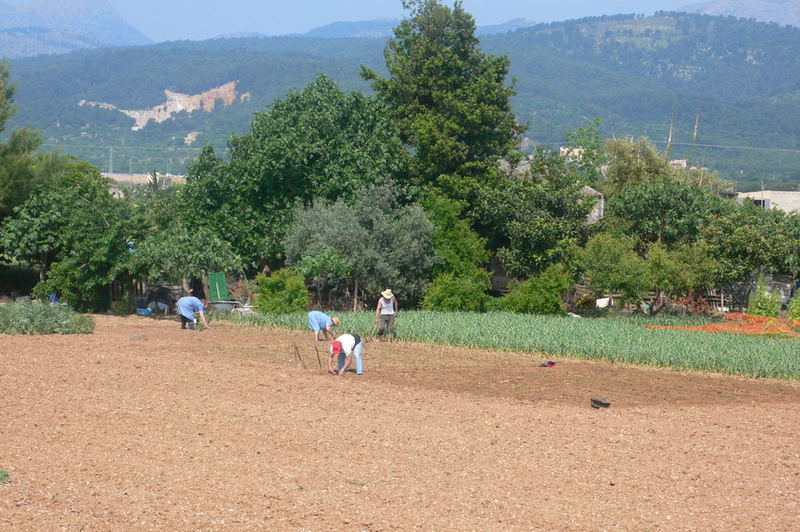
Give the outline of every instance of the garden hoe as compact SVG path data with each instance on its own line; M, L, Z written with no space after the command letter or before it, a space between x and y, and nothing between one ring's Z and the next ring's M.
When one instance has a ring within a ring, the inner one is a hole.
M303 361L298 348L296 344L294 344L294 348L296 356L299 362L303 369L307 369L307 368Z
M320 355L317 346L315 345L314 347L317 357L320 371L322 372L323 371Z

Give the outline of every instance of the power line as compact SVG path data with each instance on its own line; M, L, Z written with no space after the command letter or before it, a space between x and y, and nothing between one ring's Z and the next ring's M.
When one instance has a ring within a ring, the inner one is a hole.
M168 151L181 150L193 152L200 152L203 148L179 147L132 146L121 146L77 144L59 144L43 143L42 146L53 147L81 148L112 149L133 150ZM683 142L676 142L672 141L670 145L692 146L712 148L758 151L796 153L800 153L800 149L796 148L785 148L763 147L736 145L727 145ZM564 144L560 141L550 141L548 142L541 142L538 144L554 145ZM651 143L658 144L666 144L666 141L650 140ZM229 151L229 147L224 147L221 151L225 152Z
M733 149L755 151L764 151L777 152L796 153L800 154L800 149L796 148L785 148L763 147L732 145L706 144L700 143L678 142L671 141L671 145L691 146L726 149ZM563 142L540 142L539 144L555 146L558 145L563 144ZM663 141L648 139L652 144L666 144L667 142Z
M52 147L83 148L92 148L108 150L108 149L139 150L162 151L184 150L185 151L200 152L203 148L177 147L166 147L144 146L97 145L81 144L59 144L43 143L42 146ZM222 150L227 152L227 147Z
M800 153L800 149L783 148L761 147L748 146L728 145L706 144L700 143L672 142L673 145L693 146L704 147L728 149L734 149L754 151L768 151L777 152ZM664 143L664 141L654 141L654 143Z

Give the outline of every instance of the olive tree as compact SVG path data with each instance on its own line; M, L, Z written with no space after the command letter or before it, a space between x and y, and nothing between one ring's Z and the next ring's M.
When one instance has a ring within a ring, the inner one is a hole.
M337 289L349 295L356 309L367 295L377 294L389 286L401 299L416 300L421 296L431 269L437 261L432 242L434 228L421 207L414 205L402 205L398 200L398 193L392 182L363 189L350 204L343 199L332 202L319 199L307 207L301 205L296 210L284 244L288 264L300 266L314 264L315 272L327 280L328 289ZM327 258L331 262L328 269L321 263Z

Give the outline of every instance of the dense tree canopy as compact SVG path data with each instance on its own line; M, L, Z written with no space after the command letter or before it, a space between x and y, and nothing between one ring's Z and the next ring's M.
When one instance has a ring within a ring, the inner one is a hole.
M575 246L583 243L588 234L587 216L597 199L583 193L579 176L570 169L565 159L557 153L540 148L529 161L530 167L527 172L507 178L503 185L484 192L476 210L476 224L484 234L490 235L489 242L491 249L495 249L510 275L526 277L544 270L548 265L565 260Z
M309 206L314 198L332 200L352 198L356 189L402 174L406 166L407 154L394 127L381 103L358 92L344 93L326 76L321 76L301 91L291 91L284 99L276 101L269 109L254 116L250 132L242 136L233 136L230 141L230 162L221 161L208 147L191 166L185 196L187 213L190 218L214 227L215 231L233 244L233 250L251 267L261 263L278 261L281 256L281 241L287 228L288 217L297 202Z
M9 82L10 73L7 61L0 61L0 134L5 130L7 121L12 117L16 109L13 100L15 90L15 86Z
M17 208L3 226L2 239L10 256L15 259L49 268L44 279L35 287L35 293L43 296L53 291L75 308L85 310L106 309L110 301L109 285L116 280L128 284L133 278L131 244L137 237L130 203L110 195L108 182L95 167L82 162L75 162L59 184L47 189L42 188Z
M778 210L766 210L749 201L741 206L731 210L723 215L712 218L703 229L702 236L709 246L715 260L715 276L718 283L746 280L755 272L780 270L791 272L797 263L797 232L793 229L792 218Z
M707 189L687 182L664 176L636 184L630 184L620 190L608 200L606 213L608 217L607 224L622 226L625 233L635 237L641 250L648 244L659 241L668 246L681 242L692 242L700 238L700 230L715 217L732 209L732 204Z

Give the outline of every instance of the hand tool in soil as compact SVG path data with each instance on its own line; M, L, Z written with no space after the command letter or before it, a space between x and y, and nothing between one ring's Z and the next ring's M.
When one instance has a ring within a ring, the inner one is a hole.
M298 360L303 369L308 369L303 361L298 348L296 344L294 344L295 353Z
M317 357L320 371L322 372L323 371L320 355L317 346L315 345L314 347Z

